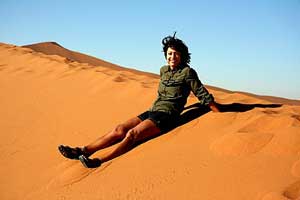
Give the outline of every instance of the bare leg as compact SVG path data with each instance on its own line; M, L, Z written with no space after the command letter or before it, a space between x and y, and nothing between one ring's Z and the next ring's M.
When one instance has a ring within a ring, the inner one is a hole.
M151 120L147 119L148 120L143 121L133 128L132 128L127 132L125 137L116 148L104 156L100 159L103 163L104 162L108 161L125 153L134 147L134 145L138 142L140 142L152 137L156 136L160 134L160 129L156 127L156 126Z
M115 129L108 133L104 135L97 139L93 142L84 147L84 151L89 155L90 155L101 149L108 147L123 139L128 131L129 130L136 126L140 123L143 122L137 117L133 117L135 118L130 119L122 124L118 125Z

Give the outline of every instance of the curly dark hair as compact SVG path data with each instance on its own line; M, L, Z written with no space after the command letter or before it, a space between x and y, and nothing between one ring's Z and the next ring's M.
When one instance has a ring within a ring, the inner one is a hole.
M169 47L173 48L177 51L181 53L181 64L186 65L188 65L190 62L191 56L190 58L191 52L190 54L188 48L186 45L183 41L177 38L175 38L176 32L175 32L173 36L169 36L165 37L162 41L163 47L163 51L166 58L167 56L167 51Z

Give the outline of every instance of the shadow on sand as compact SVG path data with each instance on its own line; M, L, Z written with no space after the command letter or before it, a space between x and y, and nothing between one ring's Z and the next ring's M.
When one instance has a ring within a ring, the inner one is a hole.
M207 106L201 105L200 103L196 103L186 107L185 107L183 112L180 116L179 120L178 120L167 130L156 136L148 138L134 145L129 151L138 146L148 141L168 133L172 130L185 124L197 118L198 118L211 111L209 107ZM221 113L230 112L245 112L251 110L255 108L277 108L283 106L280 104L246 104L238 103L224 104L220 104L218 103L217 105Z
M201 105L200 103L196 103L184 108L184 111L180 116L179 120L175 123L166 131L161 133L161 135L165 134L176 128L181 126L195 119L200 117L205 114L211 111L209 107L207 106ZM230 112L245 112L251 110L255 108L277 108L283 106L280 104L246 104L238 103L224 104L220 104L218 103L217 105L221 113ZM149 140L154 139L150 138L136 145L139 145L148 141ZM155 137L154 138L159 137L159 135Z
M186 111L181 114L180 119L177 125L174 126L171 130L179 126L181 126L205 114L211 111L209 107L201 105L200 103L196 103L194 104L184 108L184 111ZM233 103L231 104L217 104L218 107L221 113L224 112L245 112L251 110L255 108L275 108L283 106L280 104L247 104L237 103Z

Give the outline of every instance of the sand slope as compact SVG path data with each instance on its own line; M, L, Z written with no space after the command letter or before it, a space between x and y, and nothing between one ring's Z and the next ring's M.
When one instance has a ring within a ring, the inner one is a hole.
M115 70L105 66L94 66L70 60L60 56L42 54L31 49L0 43L0 124L1 136L0 145L1 151L0 158L0 199L91 199L158 199L253 200L300 199L300 108L297 101L294 105L285 104L286 100L273 102L246 94L215 89L210 89L222 106L223 113L207 113L200 116L201 112L194 104L198 101L191 95L188 104L193 106L183 115L186 123L166 134L142 144L126 154L96 169L85 169L79 162L65 159L57 152L57 146L62 143L73 146L85 144L104 134L117 124L149 108L156 96L158 79L145 73L138 74L129 70ZM103 150L94 156L99 156L107 150Z

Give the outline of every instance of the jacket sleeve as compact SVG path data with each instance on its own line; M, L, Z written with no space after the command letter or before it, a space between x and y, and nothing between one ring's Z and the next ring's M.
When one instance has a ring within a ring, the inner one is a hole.
M209 103L214 101L214 99L213 97L204 86L199 79L197 74L195 70L191 68L188 71L186 81L187 83L190 87L195 96L197 97L202 105L208 105Z

